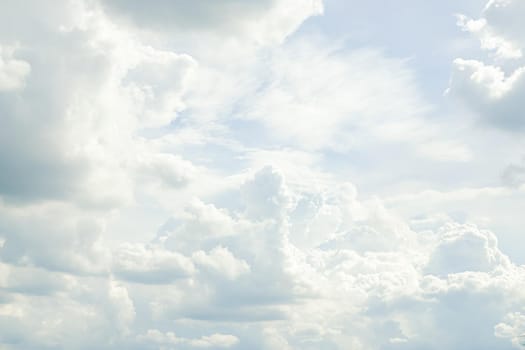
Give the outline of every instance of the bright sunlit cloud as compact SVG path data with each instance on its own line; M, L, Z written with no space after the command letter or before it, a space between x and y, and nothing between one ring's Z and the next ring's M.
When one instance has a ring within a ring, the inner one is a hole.
M521 349L525 332L525 258L522 251L525 201L525 58L525 4L520 0L447 0L440 3L326 0L125 1L121 0L7 1L0 3L0 349L204 349L282 350Z

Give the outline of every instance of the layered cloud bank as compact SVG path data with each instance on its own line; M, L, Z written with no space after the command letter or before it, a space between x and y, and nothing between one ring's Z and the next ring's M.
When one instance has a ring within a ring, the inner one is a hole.
M342 153L366 164L365 149L375 155L389 149L415 161L465 163L475 157L469 147L443 131L446 127L428 116L433 107L419 90L416 75L406 60L390 57L377 48L352 48L298 32L303 23L324 13L321 0L202 1L160 1L156 2L78 0L5 2L0 7L0 349L462 349L520 349L525 326L525 268L500 249L498 235L480 220L463 220L442 208L434 193L411 197L364 196L337 166ZM523 125L523 69L520 62L525 30L516 16L524 10L519 1L490 1L480 19L459 18L463 29L480 37L482 48L493 51L493 64L473 59L456 59L449 93L461 99L489 124L520 131ZM523 195L523 163L510 165L502 176L508 187L442 195L443 207L467 197L474 202L484 196ZM390 164L388 153L378 160ZM418 209L405 209L413 202Z

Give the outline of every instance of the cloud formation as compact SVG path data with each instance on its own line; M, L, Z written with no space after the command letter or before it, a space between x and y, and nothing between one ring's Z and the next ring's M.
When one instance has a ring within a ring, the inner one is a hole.
M471 19L463 15L459 16L458 25L465 31L470 33L479 38L482 50L487 50L490 54L490 62L486 62L479 59L467 59L459 58L454 61L454 69L449 92L462 100L470 107L485 121L500 128L512 131L522 131L525 124L524 112L520 101L525 92L525 69L522 51L525 47L525 30L519 23L518 18L522 17L525 11L522 1L506 0L497 0L488 2L480 19Z
M478 153L431 115L433 108L421 88L412 61L375 47L358 47L311 33L307 22L323 13L323 1L269 0L246 2L236 0L160 2L75 0L45 3L30 0L24 4L7 0L0 7L0 349L352 349L383 350L406 349L519 349L525 329L525 267L505 254L490 221L452 213L451 202L472 213L487 195L492 202L512 193L512 200L521 195L523 166L511 165L502 176L509 188L460 189L455 192L426 191L419 195L405 194L425 186L408 176L431 162L438 169L449 161L470 167ZM493 52L493 63L456 59L449 93L462 99L491 124L518 130L522 127L523 68L520 60L523 41L519 1L490 1L479 21L461 17L461 28L480 37L482 48ZM380 162L399 176L386 185L390 199L374 190L376 174L356 185L354 168ZM506 61L514 61L510 75Z

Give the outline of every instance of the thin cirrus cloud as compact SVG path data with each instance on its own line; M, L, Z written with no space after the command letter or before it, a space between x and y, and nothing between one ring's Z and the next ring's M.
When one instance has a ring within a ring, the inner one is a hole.
M523 7L519 1L489 1L480 18L459 17L458 39L471 34L489 58L456 53L447 96L434 96L425 89L428 79L417 57L395 57L388 48L341 34L320 34L303 23L317 20L333 2L288 0L167 2L70 0L63 2L2 2L0 14L0 349L378 349L519 349L525 332L525 269L512 246L520 244L521 215L514 215L525 201L519 140L503 144L498 154L486 147L486 136L496 132L510 138L522 133L522 49L524 28L519 20ZM449 96L461 101L469 110L454 107ZM450 109L459 120L439 117ZM450 61L432 63L448 67Z

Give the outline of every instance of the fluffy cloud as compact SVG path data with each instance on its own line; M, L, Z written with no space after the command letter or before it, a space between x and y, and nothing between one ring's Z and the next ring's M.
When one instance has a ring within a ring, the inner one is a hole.
M495 326L495 332L496 336L503 338L510 338L513 344L518 348L522 348L525 344L525 318L523 314L519 312L510 313L506 316L504 321Z
M495 35L500 36L514 45L521 50L525 42L525 31L519 20L525 11L525 7L523 3L519 1L507 0L493 0L488 2L484 10L484 18L486 19L488 30L493 31Z
M356 204L355 192L309 195L292 191L277 172L266 167L239 189L238 195L248 202L251 198L243 195L247 188L257 187L257 202L275 208L271 211L241 211L239 217L223 209L220 214L226 222L244 221L237 231L215 237L213 245L220 243L224 248L213 249L207 259L203 250L193 255L196 265L213 261L213 256L240 256L250 265L250 274L238 275L234 282L214 277L195 276L192 284L178 285L178 298L170 299L157 295L157 313L169 319L191 319L195 322L221 324L234 321L250 321L252 325L247 333L238 334L240 347L254 337L263 339L257 348L316 348L323 347L344 348L350 346L375 349L439 348L436 340L454 350L485 345L505 349L512 346L493 331L509 311L520 305L524 297L520 291L525 277L523 269L516 266L499 250L495 235L472 225L447 224L435 231L414 233L393 215L372 202ZM322 216L334 225L323 225L329 231L301 250L290 242L301 242L300 234L308 239L309 231L296 211L309 208L308 216L314 218ZM164 343L180 337L155 332ZM342 214L355 207L360 207L360 214L354 217ZM345 238L349 229L359 232L359 240ZM218 215L214 210L201 213L201 221L206 222L204 217ZM200 227L198 233L213 232L214 225ZM271 322L272 326L261 331L257 322ZM210 243L205 239L191 245L207 247ZM185 238L180 236L169 244L174 247ZM163 233L163 242L170 242L169 233ZM344 239L339 238L336 245L332 239L342 234ZM263 292L256 286L264 286ZM481 328L483 336L477 334Z
M117 0L104 1L5 2L0 7L0 279L0 349L184 349L201 348L262 349L507 349L519 345L525 301L525 271L501 251L496 233L473 223L457 223L448 214L405 220L394 202L360 194L345 173L330 173L335 164L323 164L332 152L349 153L357 147L404 145L422 159L470 161L470 150L441 133L441 127L425 117L429 110L407 61L390 57L378 49L351 49L310 38L289 36L309 17L322 13L322 1L272 0L245 2L235 0L143 3ZM460 59L450 90L483 105L480 110L499 113L518 101L523 79L522 68L507 78L504 67ZM521 36L514 23L497 20L499 11L521 11L516 2L491 1L481 22L462 19L464 29L479 34L485 48L497 51L497 59L519 59ZM433 192L407 199L422 207L436 203ZM508 169L510 185L520 184L520 165ZM509 112L506 121L519 124L519 118ZM510 189L485 190L494 197ZM458 197L478 198L467 190Z
M115 283L106 281L72 278L68 287L53 295L45 295L35 296L21 291L12 294L8 301L3 301L0 305L0 323L3 329L0 339L2 346L7 349L21 348L25 349L52 348L68 347L78 349L86 349L94 347L111 348L115 342L121 342L128 331L128 325L133 321L135 313L133 304L129 298L125 288Z
M497 246L497 239L495 235L490 232L479 230L475 227L449 226L445 226L440 233L441 237L438 245L431 255L426 269L427 273L440 275L444 275L467 271L478 271L489 272L497 268L504 268L509 266L510 262L507 257L500 252Z
M156 284L173 282L176 279L190 276L194 273L195 268L191 260L184 256L176 252L171 252L155 247L145 247L141 245L132 245L128 244L118 248L114 255L113 270L117 277L127 280L145 283L151 283Z
M55 23L40 23L42 35L36 39L25 36L22 24L4 33L12 33L12 38L3 38L7 42L14 39L20 40L18 50L2 48L2 76L9 77L9 89L2 88L0 104L4 127L0 130L0 153L5 170L0 176L0 194L14 200L27 199L74 199L87 205L114 206L130 201L133 196L131 170L144 165L137 164L137 154L148 153L155 159L154 151L147 143L140 144L137 133L143 128L168 124L184 106L181 101L187 76L196 64L189 56L151 48L133 40L131 36L114 26L98 8L79 2L68 2L61 11L54 11ZM166 182L181 182L189 165L176 164L165 156L166 170L161 171L159 176ZM28 14L14 6L12 15L20 17L20 22L30 23L39 7L29 6ZM161 156L143 167L163 167L159 165Z
M476 60L472 60L456 59L454 63L454 69L451 86L449 91L459 96L481 116L488 122L509 130L521 130L523 127L523 112L520 106L520 101L525 85L525 68L518 68L508 77L500 66L488 65Z
M525 32L518 20L525 12L525 8L521 1L507 0L495 0L488 3L484 10L481 18L476 20L463 16L459 17L459 25L466 31L478 36L481 42L481 48L495 53L491 63L480 60L459 58L454 61L454 68L449 93L461 99L487 122L504 129L522 131L524 124L523 110L520 101L525 92L525 80L522 50L525 48Z
M200 251L193 253L192 258L196 263L204 268L220 274L224 274L228 279L233 280L241 275L250 271L249 265L245 261L236 259L228 249L223 247L216 247L208 254L202 251Z
M20 266L32 266L41 267L54 271L60 271L84 274L103 274L107 269L109 254L102 237L104 229L102 221L88 215L82 214L61 205L42 205L34 207L26 207L22 209L6 205L1 205L0 226L0 238L2 242L0 249L0 255L3 261Z
M59 315L77 315L90 330L95 321L99 326L95 338L85 344L98 344L104 348L205 347L309 349L324 348L402 349L419 348L437 349L436 340L453 350L483 346L507 350L518 332L508 315L523 303L525 296L521 292L525 278L524 269L513 264L499 249L494 235L473 225L447 224L436 230L415 232L394 214L375 201L360 201L354 188L348 184L342 189L327 188L319 192L293 189L287 185L283 175L271 168L264 168L254 174L230 196L237 196L241 206L221 209L212 204L194 203L178 218L170 219L149 245L126 244L116 247L112 254L112 264L105 265L113 277L79 277L45 264L42 257L6 261L29 267L4 266L7 273L0 281L9 297L2 304L4 314L19 318L3 343L11 344L22 339L15 331L29 326L22 322L30 310L28 302L35 292L44 295L48 303L63 302ZM53 346L57 332L69 331L70 347L79 348L81 330L72 324L67 328L58 324L46 333L24 340L28 348L42 344ZM42 280L28 283L21 269L33 268L35 264L52 270L41 274ZM86 297L102 283L107 283L107 291ZM96 318L85 319L100 306L108 309ZM97 340L110 334L111 343ZM240 322L248 322L246 327L231 326ZM173 331L166 327L173 324L178 325ZM12 238L8 235L3 248ZM82 249L74 255L85 254Z

